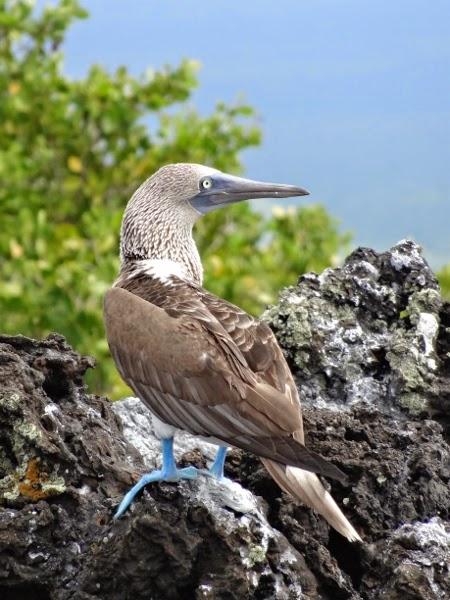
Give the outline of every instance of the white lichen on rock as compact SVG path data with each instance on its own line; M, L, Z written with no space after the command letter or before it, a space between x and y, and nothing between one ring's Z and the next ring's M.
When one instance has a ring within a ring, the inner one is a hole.
M392 405L396 403L401 412L405 410L416 414L427 410L429 393L433 385L438 362L437 343L439 328L439 313L442 303L435 278L422 256L420 247L412 241L401 241L387 253L379 254L367 249L359 249L347 258L342 268L326 269L320 276L310 273L300 278L297 286L281 291L278 304L269 308L262 317L274 330L296 372L303 398L307 404L341 410L362 403L392 412Z

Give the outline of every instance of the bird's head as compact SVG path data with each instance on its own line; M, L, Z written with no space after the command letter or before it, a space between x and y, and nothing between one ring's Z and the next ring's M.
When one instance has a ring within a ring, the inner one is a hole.
M148 256L150 247L160 246L166 243L176 243L186 232L190 232L195 221L204 214L210 211L242 200L262 198L282 198L307 195L309 193L302 188L290 185L261 182L234 176L206 166L188 163L179 163L164 166L143 183L136 191L127 206L122 224L121 247L122 256L144 257Z

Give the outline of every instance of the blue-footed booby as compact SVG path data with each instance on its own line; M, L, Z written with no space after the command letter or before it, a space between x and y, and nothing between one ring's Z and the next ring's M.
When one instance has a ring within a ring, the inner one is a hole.
M307 191L296 186L258 182L229 175L208 167L195 164L172 164L161 168L138 188L127 205L122 222L120 248L121 266L118 278L106 295L104 308L106 332L111 352L121 376L155 416L162 445L162 468L147 474L125 495L115 516L122 516L140 489L151 482L190 479L205 475L222 478L227 446L233 446L255 453L281 488L320 513L338 531L352 541L361 539L322 484L317 474L345 481L346 477L341 470L318 454L305 447L299 394L288 366L274 335L267 325L230 303L206 291L202 286L202 265L192 234L194 223L205 213L238 201L256 198L281 198L307 195ZM217 456L209 472L193 467L178 469L173 456L173 439L177 428L219 444Z

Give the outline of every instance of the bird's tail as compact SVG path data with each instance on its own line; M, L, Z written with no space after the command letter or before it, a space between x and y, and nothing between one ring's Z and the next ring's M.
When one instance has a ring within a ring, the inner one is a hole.
M309 507L315 510L324 517L331 526L350 541L363 541L351 524L344 515L330 494L327 492L316 474L299 468L283 465L268 459L262 459L263 464L271 476L282 489L289 494Z

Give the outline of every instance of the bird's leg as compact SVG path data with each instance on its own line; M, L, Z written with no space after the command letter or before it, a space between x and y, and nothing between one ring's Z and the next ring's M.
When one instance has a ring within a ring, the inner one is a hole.
M176 481L178 479L177 474L177 469L175 460L173 452L173 437L171 438L163 439L161 443L162 447L162 463L161 477L168 481L172 480Z
M180 469L177 468L173 453L173 438L167 438L162 440L162 456L163 460L162 469L155 470L142 476L142 477L127 493L122 500L114 517L116 519L123 515L141 489L150 483L160 481L177 481L181 479L195 479L198 475L198 470L193 466Z
M225 446L219 446L216 456L213 463L209 469L209 474L219 480L224 479L224 465L228 448Z

